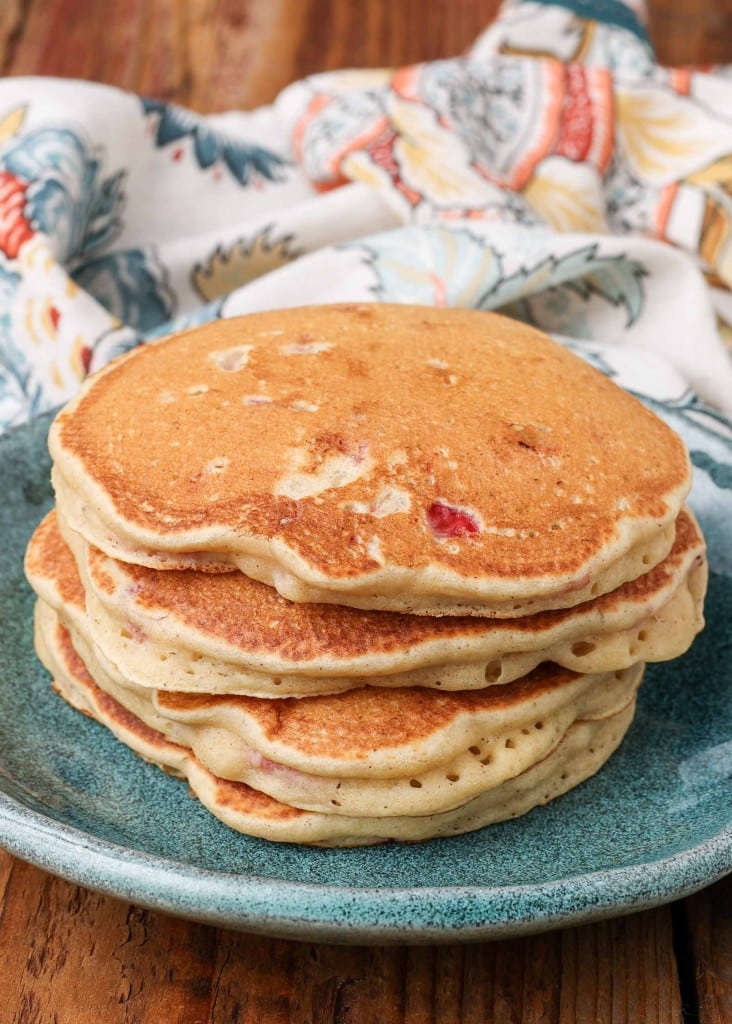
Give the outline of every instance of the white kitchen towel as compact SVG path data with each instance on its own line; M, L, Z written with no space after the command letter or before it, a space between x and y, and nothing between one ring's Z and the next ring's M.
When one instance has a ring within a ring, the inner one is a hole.
M86 374L128 348L197 322L269 308L345 300L408 302L496 309L546 329L648 403L686 438L696 469L693 501L714 541L713 566L732 573L732 361L724 340L732 320L732 76L729 69L664 69L654 60L639 3L512 0L465 55L402 69L324 73L291 85L266 109L206 116L95 84L35 77L0 80L0 428L11 427L71 397Z

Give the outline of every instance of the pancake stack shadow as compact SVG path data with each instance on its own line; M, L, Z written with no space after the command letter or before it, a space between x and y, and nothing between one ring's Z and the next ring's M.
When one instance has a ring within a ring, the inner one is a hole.
M680 657L700 630L707 572L703 537L684 501L690 486L689 459L678 437L642 405L576 357L531 328L491 313L369 304L294 309L217 322L136 350L95 374L57 418L49 435L57 508L37 527L26 554L26 573L37 594L35 646L61 697L105 726L141 756L184 778L201 802L232 829L271 840L342 847L456 835L525 813L574 787L602 768L631 724L645 663Z

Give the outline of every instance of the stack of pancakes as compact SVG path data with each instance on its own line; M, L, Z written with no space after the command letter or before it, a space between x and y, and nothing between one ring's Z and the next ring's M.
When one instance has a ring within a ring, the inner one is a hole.
M35 645L60 694L146 758L184 777L209 810L235 829L267 839L344 846L456 834L524 813L588 778L609 758L631 723L644 663L683 654L701 627L706 568L703 538L684 502L690 483L689 460L680 438L635 399L538 331L491 313L371 304L294 309L217 322L136 350L97 373L55 420L50 437L57 507L36 530L26 556L26 572L38 595Z

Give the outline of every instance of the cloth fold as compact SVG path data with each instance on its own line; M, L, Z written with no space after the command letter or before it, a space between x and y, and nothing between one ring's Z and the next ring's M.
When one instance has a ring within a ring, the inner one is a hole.
M722 339L732 337L732 84L728 69L671 69L658 66L644 28L645 12L640 3L512 0L464 56L393 70L347 71L317 75L287 87L270 108L204 117L163 102L89 83L21 78L0 81L0 427L13 426L71 397L86 374L125 350L181 327L266 308L343 300L416 302L502 310L551 332L651 405L687 437L697 469L695 493L715 524L721 567L732 561L732 359Z

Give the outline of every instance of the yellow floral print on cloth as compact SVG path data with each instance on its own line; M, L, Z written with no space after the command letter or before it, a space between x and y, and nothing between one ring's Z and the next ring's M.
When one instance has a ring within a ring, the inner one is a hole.
M732 175L732 68L674 69L659 67L649 43L642 0L510 0L465 55L399 69L329 72L287 87L270 108L204 117L167 103L88 83L34 78L0 80L0 430L70 398L85 375L131 347L198 322L274 307L347 300L408 302L496 309L541 326L638 395L686 437L696 469L693 501L710 539L716 571L732 572Z

